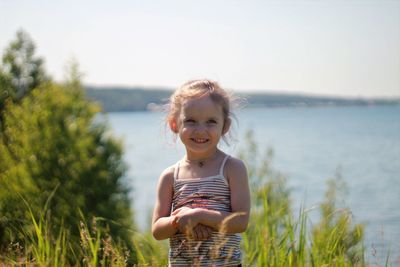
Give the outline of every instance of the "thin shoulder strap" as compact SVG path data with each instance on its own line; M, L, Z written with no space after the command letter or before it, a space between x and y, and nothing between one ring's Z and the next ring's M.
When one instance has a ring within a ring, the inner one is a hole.
M228 155L227 154L223 160L222 164L221 165L219 174L222 176L224 176L224 172L223 174L225 163L226 165L226 162L230 156Z
M177 180L179 172L179 168L180 162L179 160L175 165L174 174L174 180Z

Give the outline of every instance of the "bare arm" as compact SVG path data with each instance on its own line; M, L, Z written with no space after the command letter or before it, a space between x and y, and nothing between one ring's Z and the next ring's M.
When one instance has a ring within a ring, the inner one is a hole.
M238 233L243 232L246 230L249 218L250 206L250 194L246 167L243 162L237 159L232 158L227 162L226 169L226 175L228 179L231 193L231 212L224 212L199 208L177 210L172 214L175 215L174 221L178 223L181 230L187 227L191 228L195 227L199 223L213 228L219 231L230 233Z
M173 168L167 168L160 176L159 181L157 189L157 196L155 205L153 213L152 226L152 233L155 239L160 240L166 239L170 237L176 233L177 229L172 226L172 222L175 216L170 216L171 208L172 204L173 188Z

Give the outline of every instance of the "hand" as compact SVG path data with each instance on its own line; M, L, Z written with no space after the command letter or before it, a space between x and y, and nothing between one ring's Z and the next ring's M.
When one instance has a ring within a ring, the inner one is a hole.
M176 210L170 215L174 217L172 224L174 227L179 229L179 230L187 235L192 236L193 229L198 223L197 214L197 210L195 209L190 208L186 207L183 207Z
M179 208L173 211L171 215L176 215L180 213L182 213L186 211L190 211L194 208L184 207L186 206Z
M213 231L214 230L210 227L206 226L202 224L197 224L192 230L191 234L193 235L191 237L195 240L206 240L210 238Z

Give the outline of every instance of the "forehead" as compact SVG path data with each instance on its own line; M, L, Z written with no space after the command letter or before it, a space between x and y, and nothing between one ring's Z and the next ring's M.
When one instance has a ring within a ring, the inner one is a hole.
M185 100L182 106L181 112L181 116L188 116L215 117L219 117L219 116L223 117L223 109L221 104L216 103L212 100L210 96L206 95L198 98Z

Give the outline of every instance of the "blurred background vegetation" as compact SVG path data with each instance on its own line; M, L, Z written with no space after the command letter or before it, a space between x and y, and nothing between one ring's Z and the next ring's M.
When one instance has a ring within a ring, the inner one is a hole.
M35 56L35 45L27 33L21 30L5 51L0 70L0 265L11 266L29 265L46 266L167 266L168 243L155 241L148 230L140 233L136 230L131 205L133 201L128 196L130 189L124 178L126 167L122 160L122 144L108 133L108 126L95 120L96 115L100 110L99 106L88 100L81 83L81 76L77 64L73 62L69 65L65 82L61 84L53 81L45 72L42 59ZM252 213L248 229L243 235L243 266L365 266L364 225L352 223L351 211L337 205L337 193L344 189L339 175L329 183L325 198L319 208L321 214L319 222L310 223L308 210L301 209L295 217L284 175L272 169L273 152L270 148L263 155L254 141L253 133L249 131L246 145L239 154L248 167L252 193ZM134 101L136 96L128 99ZM388 257L384 264L388 265Z
M21 30L5 51L0 71L1 90L0 111L0 250L4 251L10 243L24 244L26 235L32 231L32 214L38 221L40 216L51 219L50 232L57 236L62 226L75 246L79 245L80 236L79 223L83 213L86 218L100 217L114 239L124 243L133 252L132 240L127 232L134 230L133 214L128 196L129 187L123 180L126 167L122 161L122 147L120 142L107 134L107 125L95 121L96 113L100 110L98 106L86 100L80 81L80 75L76 63L71 63L67 73L68 79L62 84L54 83L44 70L43 60L35 55L35 45L27 33Z

